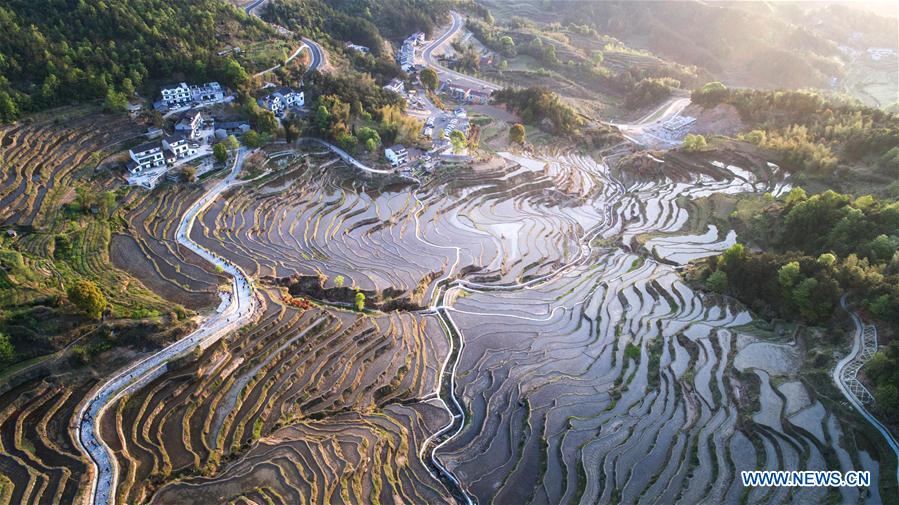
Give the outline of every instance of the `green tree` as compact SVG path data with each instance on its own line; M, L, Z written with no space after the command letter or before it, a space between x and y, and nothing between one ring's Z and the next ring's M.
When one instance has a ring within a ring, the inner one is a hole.
M728 95L728 89L723 83L715 81L706 84L702 87L692 92L691 97L692 102L704 107L714 107L726 99Z
M361 292L357 292L355 295L355 306L357 311L363 311L365 307L365 303L366 299L365 294Z
M720 268L730 269L738 267L743 261L745 257L745 249L742 243L736 243L729 247L722 255L718 257L718 264Z
M100 319L104 310L107 306L107 300L97 285L93 282L88 280L80 279L73 284L68 290L67 294L70 301L83 311L90 317L96 319Z
M116 92L111 89L109 89L106 95L103 106L106 111L113 112L123 112L127 106L127 97L124 93Z
M244 144L248 147L253 148L260 148L263 144L263 140L259 134L254 130L251 129L242 136L242 140Z
M12 361L15 356L15 349L8 335L0 332L0 363L8 363Z
M336 287L341 289L344 285L345 279L343 275L339 275L335 277L334 282Z
M196 170L193 166L185 165L181 170L181 176L183 181L188 182L194 182L196 179Z
M878 410L892 417L899 414L899 390L895 384L882 384L876 387L874 394L875 400L875 405Z
M519 144L524 144L526 136L526 131L524 126L520 123L516 123L510 127L509 132L509 137L510 141Z
M226 140L226 145L228 149L232 150L236 150L240 147L240 143L238 139L233 135L229 135Z
M781 287L787 289L791 289L799 280L801 276L801 272L799 263L795 261L791 261L781 267L778 271L778 281Z
M436 90L439 85L439 78L437 72L430 68L426 68L421 71L419 78L422 84L426 89L431 91Z
M722 270L717 270L711 274L706 281L707 287L711 290L718 293L726 293L728 284L727 274Z
M217 161L222 163L226 161L228 157L228 149L224 143L218 143L213 146L213 156Z
M465 134L458 130L455 130L450 133L450 140L454 153L461 153L465 149L466 145L466 139Z
M516 56L516 49L514 41L510 36L502 36L499 40L502 50L503 55L510 58Z
M700 151L704 149L708 146L706 139L703 135L695 134L687 134L683 141L683 145L684 149L688 152L693 152Z

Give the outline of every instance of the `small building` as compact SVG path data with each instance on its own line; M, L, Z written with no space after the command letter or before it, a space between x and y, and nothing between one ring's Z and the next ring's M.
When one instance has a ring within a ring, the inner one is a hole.
M191 94L190 89L186 83L182 82L181 84L166 86L161 89L162 100L165 105L169 107L174 107L183 105L189 103L191 100Z
M370 48L366 46L359 45L348 42L346 45L346 48L352 50L356 51L363 54L369 54L370 52Z
M451 96L457 100L463 101L467 101L469 99L471 91L466 88L453 86L449 86L448 90Z
M184 133L186 135L190 138L194 139L198 138L204 121L204 118L201 112L197 110L191 110L184 114L174 127L175 131Z
M224 100L224 91L221 85L217 82L213 81L205 84L191 86L190 91L192 99L197 102L216 101Z
M161 128L157 127L148 127L148 128L145 134L146 137L151 140L158 138L162 136L164 132Z
M170 165L176 163L180 159L197 153L197 148L194 143L193 146L186 135L177 133L174 135L163 137L162 144L164 157L166 162Z
M300 90L295 90L288 87L283 87L276 90L263 99L259 100L259 104L278 115L288 109L301 107L305 104L304 95L304 91Z
M129 170L133 173L136 174L148 169L163 166L165 162L164 156L162 150L162 145L158 141L154 142L150 142L139 145L129 150L130 159L135 163L129 166Z
M251 125L245 121L231 121L227 122L217 122L215 125L215 133L217 138L224 138L230 135L241 135L247 132L251 129Z
M386 158L393 167L399 166L407 161L408 152L404 146L400 144L397 144L385 149L384 153Z
M474 90L469 91L469 100L471 103L482 104L488 104L492 92L486 91Z
M398 94L402 94L405 90L404 83L401 79L394 78L386 85L383 88L394 92Z
M191 102L202 102L219 101L224 99L224 90L218 82L214 81L200 85L194 85L190 86L184 82L174 85L166 86L161 89L162 101L165 106L170 107L176 107L185 105Z

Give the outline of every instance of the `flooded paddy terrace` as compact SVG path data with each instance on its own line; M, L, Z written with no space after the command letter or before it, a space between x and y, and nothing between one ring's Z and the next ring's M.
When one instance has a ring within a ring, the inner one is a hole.
M321 159L297 157L276 174L235 190L204 213L192 237L258 276L320 275L328 288L340 283L369 291L403 293L423 307L388 325L377 323L390 352L406 353L406 360L367 359L344 338L339 349L347 358L308 366L318 369L355 363L371 392L393 379L395 393L359 398L346 383L332 392L319 381L310 382L315 398L327 398L329 407L308 418L289 409L291 402L304 401L304 380L289 374L290 394L280 394L247 365L231 365L247 377L228 381L231 392L216 393L216 403L252 400L245 420L239 412L221 420L206 406L205 444L220 454L241 444L241 432L222 432L219 425L262 426L261 440L216 473L165 485L154 496L160 504L195 496L237 499L239 489L256 489L293 503L294 494L319 502L368 501L375 493L383 499L437 502L469 499L478 503L700 503L822 502L828 499L880 502L876 488L863 496L855 489L746 490L738 483L741 469L868 469L879 479L876 457L795 375L801 362L792 343L772 346L739 331L752 317L742 309L709 302L682 282L675 265L718 253L737 239L712 227L704 234L679 234L689 216L677 201L721 192L782 191L783 184L769 172L718 164L704 167L700 175L620 183L594 158L570 153L549 153L538 156L502 155L507 164L500 169L446 171L422 182L386 184ZM273 332L287 342L263 352L262 373L283 375L277 368L298 363L286 357L298 353L315 364L320 356L304 354L313 341L304 336L288 339L297 329ZM359 328L367 324L330 309L320 309L325 325ZM437 465L428 460L435 447Z

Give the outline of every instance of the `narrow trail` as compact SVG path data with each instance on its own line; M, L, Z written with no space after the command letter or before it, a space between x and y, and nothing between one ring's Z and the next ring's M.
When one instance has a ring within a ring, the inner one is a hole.
M205 348L229 333L250 322L257 315L260 304L254 295L251 281L241 268L199 245L189 237L196 217L212 204L226 190L246 182L237 179L247 153L241 148L234 157L234 163L228 176L214 185L184 213L178 228L177 239L179 243L219 268L232 278L228 307L205 318L197 329L187 336L118 372L105 382L97 386L84 401L77 417L76 437L92 466L89 503L106 505L116 503L115 491L118 477L118 465L110 449L99 435L97 422L109 407L125 395L142 387L165 372L169 361L193 351L196 347Z

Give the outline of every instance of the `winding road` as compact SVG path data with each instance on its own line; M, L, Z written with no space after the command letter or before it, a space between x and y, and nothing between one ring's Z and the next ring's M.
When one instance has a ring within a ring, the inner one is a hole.
M443 80L452 80L454 84L476 89L479 88L491 91L500 90L501 86L491 82L451 70L439 64L433 56L433 51L445 45L449 40L455 36L464 25L464 20L461 15L454 11L451 12L452 21L448 30L436 39L428 44L422 51L421 57L425 64L434 69Z
M873 427L879 431L895 454L899 461L899 444L888 429L864 407L863 401L859 399L853 391L851 381L857 381L854 373L850 373L852 362L860 361L858 368L866 362L865 352L868 347L865 341L866 327L857 313L849 310L846 300L845 294L840 301L841 307L851 315L855 328L852 350L838 362L833 372L833 379L837 386L850 403ZM899 481L899 465L897 465L896 474L897 483ZM876 351L876 329L873 329L875 336L874 348ZM869 349L868 354L872 354Z
M326 61L325 54L320 45L314 41L306 37L301 37L302 43L283 63L257 73L253 76L257 77L273 71L288 63L298 56L304 49L309 49L311 56L311 60L306 70L306 74L320 69ZM268 0L255 0L244 8L246 14L259 17L255 10Z
M115 504L115 491L117 482L117 463L109 448L99 436L97 420L103 415L107 408L124 395L139 389L166 371L168 362L192 352L196 348L205 348L230 332L238 329L253 319L260 305L254 296L251 282L242 269L192 241L190 235L196 217L217 199L227 189L245 182L237 179L246 154L245 149L240 149L235 156L232 168L228 176L214 185L186 211L180 222L176 235L177 242L216 266L231 277L231 293L224 309L207 317L194 332L148 357L118 372L105 382L94 388L85 399L79 412L76 436L83 450L89 457L92 466L90 504Z

